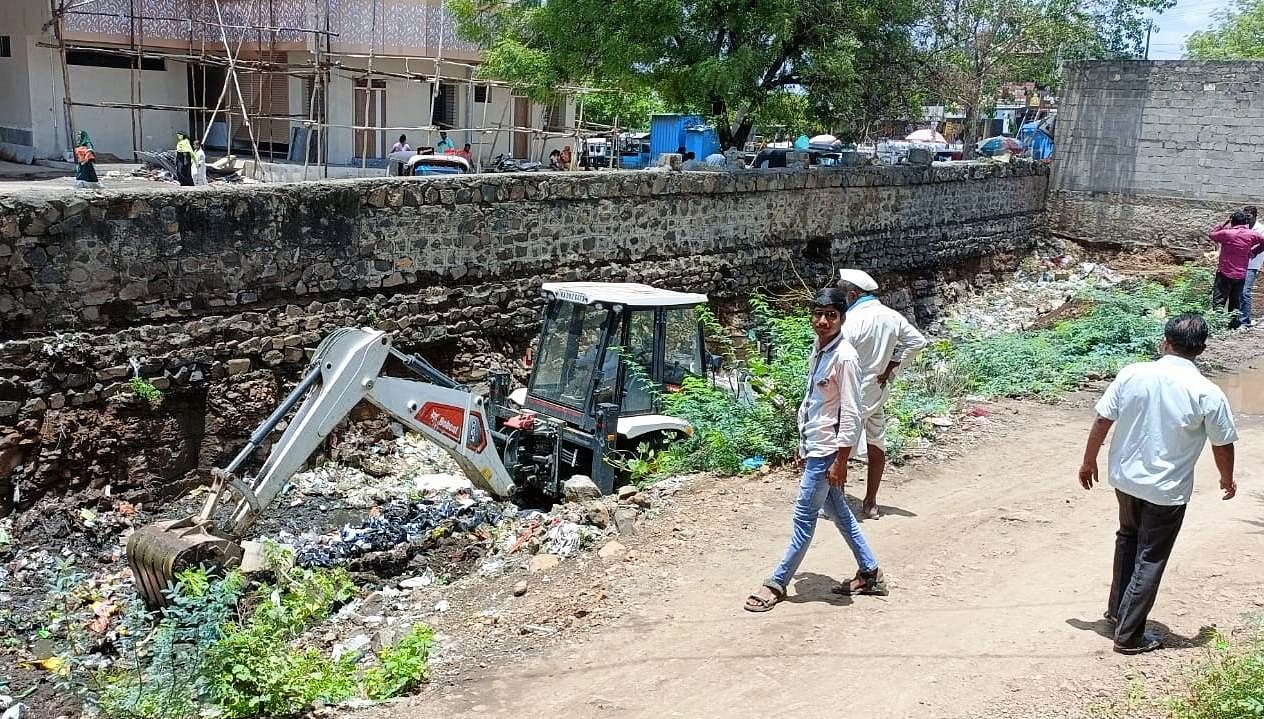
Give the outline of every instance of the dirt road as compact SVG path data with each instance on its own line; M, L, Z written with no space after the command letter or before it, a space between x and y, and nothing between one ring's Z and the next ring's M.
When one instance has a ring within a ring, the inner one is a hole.
M606 625L521 655L515 661L438 677L424 695L373 712L376 717L444 716L665 717L791 716L802 713L880 717L1078 717L1116 698L1132 676L1145 676L1149 685L1174 677L1203 655L1209 625L1232 629L1264 601L1260 561L1264 556L1264 500L1254 468L1264 461L1264 419L1240 416L1239 498L1221 502L1209 455L1199 463L1198 488L1152 618L1170 632L1170 649L1132 659L1113 654L1101 618L1109 578L1116 501L1107 486L1086 493L1073 480L1092 412L1082 399L1077 406L1005 405L983 442L957 460L915 469L883 493L886 517L863 525L894 587L890 597L845 599L827 591L856 568L833 526L823 522L788 600L766 615L743 612L742 599L766 575L785 546L796 478L783 473L703 488L694 506L666 520L672 527L634 544L641 558L605 565L619 612Z

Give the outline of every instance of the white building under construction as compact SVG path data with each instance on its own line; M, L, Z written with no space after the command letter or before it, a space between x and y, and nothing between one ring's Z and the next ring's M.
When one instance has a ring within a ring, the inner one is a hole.
M440 0L3 0L0 5L0 76L0 159L64 158L74 132L88 130L98 151L131 162L135 150L159 151L173 147L176 130L205 138L208 149L319 168L367 166L384 157L402 133L413 147L435 145L444 129L457 147L470 142L474 157L484 163L498 154L537 160L576 137L575 95L564 90L553 103L540 104L518 95L506 83L476 78L480 50L456 36L454 22Z

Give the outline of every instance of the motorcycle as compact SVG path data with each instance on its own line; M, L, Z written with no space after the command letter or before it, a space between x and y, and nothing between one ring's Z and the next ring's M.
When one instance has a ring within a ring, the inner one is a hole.
M535 172L540 170L541 166L540 162L519 159L511 157L506 157L503 153L498 155L493 159L487 172Z

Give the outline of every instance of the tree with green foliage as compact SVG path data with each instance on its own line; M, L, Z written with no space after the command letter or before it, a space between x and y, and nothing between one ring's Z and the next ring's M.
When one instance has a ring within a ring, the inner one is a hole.
M1216 11L1214 25L1207 30L1195 32L1187 39L1186 49L1190 58L1206 60L1249 59L1264 59L1264 0L1238 0L1231 9Z
M632 129L648 128L650 114L669 112L669 107L659 95L650 88L639 87L631 90L610 90L585 93L583 99L584 121L600 125L617 126L621 129Z
M913 96L899 94L902 84L887 82L892 69L880 60L914 52L911 29L922 16L915 0L660 0L448 0L460 34L485 49L481 74L506 79L539 101L548 101L561 87L587 85L637 92L639 88L653 88L669 107L699 109L716 121L723 145L740 146L747 140L759 115L772 102L785 102L785 91L801 88L811 97L810 114L820 125L852 124L878 114L906 114L916 106Z
M926 48L926 76L930 92L945 104L965 111L965 131L962 138L967 154L973 150L978 119L992 108L1002 84L1013 81L1035 81L1039 84L1055 84L1062 60L1137 57L1143 52L1149 12L1161 12L1175 5L1173 0L956 0L941 0L928 15L921 42Z

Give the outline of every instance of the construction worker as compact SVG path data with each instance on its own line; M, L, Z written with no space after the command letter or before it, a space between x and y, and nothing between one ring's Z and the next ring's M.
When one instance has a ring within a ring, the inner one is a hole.
M176 132L177 141L175 150L176 156L177 180L181 186L193 186L194 182L192 174L192 168L195 161L195 153L187 135L182 132Z
M207 163L206 154L200 141L195 139L192 143L194 150L193 178L195 186L204 186L208 184L207 171Z
M99 181L95 169L95 155L93 143L86 131L80 129L74 150L75 164L75 188L93 189L99 187Z
M847 320L842 331L858 354L861 371L861 387L865 442L861 458L867 461L866 493L862 506L862 516L867 519L879 519L877 495L885 468L885 430L886 420L884 408L889 392L890 381L899 367L909 361L926 343L924 336L900 313L883 305L875 295L878 285L870 275L858 269L842 269L837 287L845 293L848 305Z

